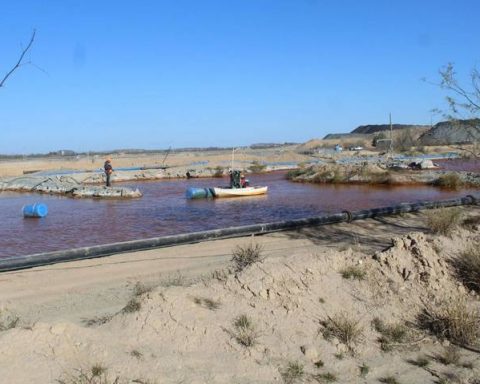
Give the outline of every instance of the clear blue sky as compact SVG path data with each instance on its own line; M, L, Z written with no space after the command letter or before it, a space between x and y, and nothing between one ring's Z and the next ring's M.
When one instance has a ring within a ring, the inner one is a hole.
M362 124L387 123L390 111L395 123L430 124L432 108L443 106L444 93L420 79L438 79L438 69L449 62L454 62L460 74L465 75L480 59L479 29L480 1L476 0L364 0L338 1L304 0L171 0L165 1L20 0L2 3L0 18L0 77L14 64L33 28L37 28L37 38L28 58L43 71L29 65L16 72L0 92L0 153L28 153L67 149L82 151L122 148L160 148L194 146L237 146L260 142L304 141L333 132L347 132Z

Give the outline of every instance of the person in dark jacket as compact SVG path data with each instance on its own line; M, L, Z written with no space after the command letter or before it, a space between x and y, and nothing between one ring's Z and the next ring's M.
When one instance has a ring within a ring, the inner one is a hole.
M112 172L114 171L112 166L111 163L111 159L109 158L105 160L104 166L104 170L106 177L106 185L107 187L111 186L111 184L110 180Z

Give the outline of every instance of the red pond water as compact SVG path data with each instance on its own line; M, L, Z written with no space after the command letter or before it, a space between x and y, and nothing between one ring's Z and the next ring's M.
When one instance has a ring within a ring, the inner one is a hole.
M145 195L139 200L94 200L32 194L0 193L0 210L2 217L0 224L0 257L15 256L137 239L241 225L315 216L320 214L384 206L405 202L445 199L477 192L476 190L449 191L427 186L403 187L378 187L355 185L321 185L294 183L285 180L284 172L250 176L254 185L269 185L269 193L265 196L242 198L206 200L185 200L185 189L192 186L215 186L223 183L221 179L171 180L167 181L134 183L122 183L131 187L138 186ZM49 206L49 214L45 219L23 219L21 212L23 205L41 201Z

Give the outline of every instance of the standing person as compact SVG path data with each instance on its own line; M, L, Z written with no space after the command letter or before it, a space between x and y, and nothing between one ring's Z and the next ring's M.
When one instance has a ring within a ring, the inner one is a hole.
M106 186L109 187L111 186L110 178L113 171L114 171L112 166L111 163L111 159L109 158L105 160L104 166L104 170L106 177Z

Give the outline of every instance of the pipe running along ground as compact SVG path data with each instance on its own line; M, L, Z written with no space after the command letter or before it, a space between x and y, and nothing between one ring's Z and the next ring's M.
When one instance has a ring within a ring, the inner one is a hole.
M63 262L103 257L114 254L163 247L195 243L210 240L230 238L252 235L259 235L274 232L292 230L307 227L345 222L370 218L393 215L401 213L416 212L420 210L478 204L480 197L470 195L460 198L437 201L428 201L412 203L402 203L398 205L385 207L353 211L347 211L314 217L268 223L226 228L176 235L137 240L80 248L0 259L0 272L23 269Z

